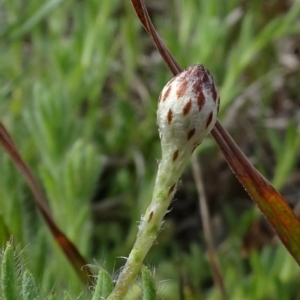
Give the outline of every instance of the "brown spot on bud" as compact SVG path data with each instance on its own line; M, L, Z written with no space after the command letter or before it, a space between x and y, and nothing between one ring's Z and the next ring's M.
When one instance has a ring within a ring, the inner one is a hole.
M214 84L213 83L210 90L212 94L212 96L215 102L217 101L217 93L216 88Z
M197 101L197 105L199 109L200 112L205 103L205 97L202 90L200 90L199 94L198 92Z
M170 188L168 194L169 195L173 192L176 185L176 183L174 183Z
M206 71L204 71L201 79L202 79L203 84L209 84L210 82L209 76L208 75Z
M153 215L153 211L151 211L151 212L148 219L148 223L150 223L151 219L152 221Z
M173 117L173 113L171 109L169 109L167 116L168 124L170 124L172 120Z
M188 87L188 81L186 80L184 80L180 85L178 88L177 93L178 98L182 97L185 94Z
M187 115L190 110L192 105L192 102L191 97L188 102L184 105L183 110L183 114L184 116Z
M173 162L177 159L179 151L180 150L176 150L173 154Z
M202 91L201 84L202 86L202 81L199 77L193 84L192 87L192 91L195 93L200 93L198 92Z
M187 138L189 141L191 138L195 133L195 128L191 129L188 133Z
M213 112L211 112L208 117L206 123L206 127L207 129L210 124L212 120L213 114Z
M191 68L191 70L192 73L190 74L192 75L199 78L202 74L203 76L204 71L205 73L206 71L203 65L197 65Z
M197 103L199 110L200 112L205 103L205 97L203 93L202 86L202 80L199 78L194 82L192 86L192 90L197 96Z
M171 85L170 85L162 97L162 102L164 102L169 95L171 91Z

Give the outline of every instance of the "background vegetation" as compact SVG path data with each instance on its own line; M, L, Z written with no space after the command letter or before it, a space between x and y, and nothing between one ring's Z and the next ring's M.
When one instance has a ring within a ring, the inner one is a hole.
M157 96L171 76L135 15L129 1L112 0L108 1L51 0L45 1L0 0L0 118L14 138L26 162L30 165L44 190L56 222L93 266L96 274L101 267L116 275L130 250L135 238L138 220L150 201L160 150L156 121ZM300 49L300 1L237 1L212 1L183 0L146 2L158 30L182 66L203 63L215 77L221 96L220 119L250 160L283 194L299 214L300 178L300 71L299 53ZM288 253L278 242L230 171L212 139L207 138L198 151L202 166L204 183L211 211L215 242L229 299L300 299L300 271ZM161 233L146 262L154 271L160 299L219 299L219 293L212 280L202 231L196 191L191 170L187 168ZM19 263L32 273L44 298L52 292L61 295L67 289L72 298L87 299L88 293L53 240L35 207L32 194L22 178L14 168L5 153L0 151L0 242L3 249L8 238L12 235ZM131 292L129 299L138 299L140 291L138 284Z

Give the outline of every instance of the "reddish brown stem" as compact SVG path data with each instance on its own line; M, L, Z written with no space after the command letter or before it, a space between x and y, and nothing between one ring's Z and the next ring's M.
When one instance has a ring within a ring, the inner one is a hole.
M285 200L273 187L253 166L239 148L235 142L218 120L215 126L211 133L236 177L240 182L253 200L258 206L283 243L300 266L299 248L300 242L300 222Z
M163 59L174 76L175 76L181 72L182 72L182 69L176 60L165 45L155 29L149 15L145 5L143 1L139 0L131 0L133 6L136 13L145 29L153 40L155 45Z
M23 160L13 140L6 129L4 125L0 122L0 144L9 156L17 169L18 169L23 176L30 187L34 195L36 204L42 215L50 231L58 244L83 282L88 285L92 284L93 278L93 274L88 265L86 261L75 246L57 226L54 221L51 215L50 210L47 204L47 201L44 195L32 173Z

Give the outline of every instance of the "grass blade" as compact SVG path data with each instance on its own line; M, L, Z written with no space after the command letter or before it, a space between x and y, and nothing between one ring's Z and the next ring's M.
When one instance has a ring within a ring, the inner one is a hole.
M12 25L2 32L0 34L0 39L2 39L8 37L12 39L20 38L21 37L28 32L35 26L40 22L47 16L63 2L63 0L52 0L50 1L46 1L33 15L28 18L26 17L24 22L23 20L19 21Z

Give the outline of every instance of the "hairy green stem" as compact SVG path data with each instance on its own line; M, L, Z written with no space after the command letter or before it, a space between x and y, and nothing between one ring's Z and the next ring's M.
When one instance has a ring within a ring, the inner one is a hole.
M154 242L161 227L163 218L167 211L172 198L175 192L177 183L181 175L186 162L186 157L183 156L177 160L175 164L169 151L163 157L158 169L157 175L154 188L152 200L144 216L142 216L135 244L134 245L123 269L120 274L112 294L108 298L108 300L122 300L126 295L130 286L133 282L141 269L144 259Z

